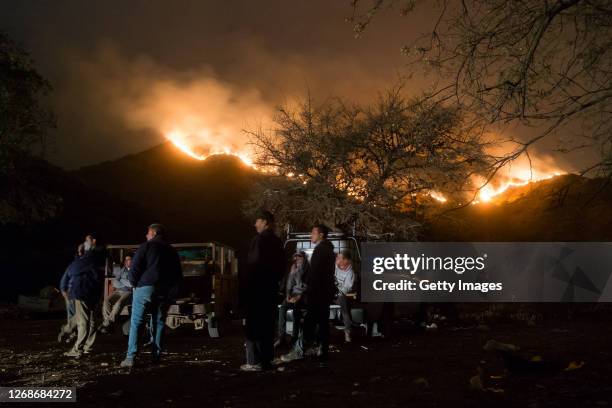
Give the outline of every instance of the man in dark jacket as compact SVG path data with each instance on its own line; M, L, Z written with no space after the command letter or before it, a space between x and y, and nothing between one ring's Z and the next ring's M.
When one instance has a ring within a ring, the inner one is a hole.
M135 356L137 352L138 336L147 313L151 313L151 330L153 337L152 359L154 363L160 359L168 300L174 295L182 278L182 268L177 251L164 239L166 229L160 224L151 224L146 235L147 241L140 246L134 256L129 274L129 279L133 289L130 331L129 335L127 357L121 362L121 367L133 368Z
M103 292L104 274L104 268L103 259L100 255L104 249L94 250L95 243L94 234L89 234L86 239L87 246L87 250L82 257L77 257L68 267L60 283L60 289L63 293L67 293L68 299L74 302L75 312L73 319L77 330L77 338L71 350L65 353L64 356L79 358L83 354L90 353L96 338L96 330L95 313L100 301Z
M76 336L76 319L74 319L75 311L75 305L74 300L70 299L69 294L69 268L67 268L62 277L59 284L60 290L65 301L67 317L66 323L61 326L57 339L60 344L67 336L66 342L71 342ZM75 260L81 257L85 254L84 246L83 242L77 247L77 251L75 256Z
M315 246L310 261L310 270L306 280L306 287L304 295L307 312L304 322L304 339L296 342L293 351L280 357L284 361L291 361L304 358L305 346L311 346L314 342L318 343L318 350L314 351L318 357L324 359L328 358L329 338L329 308L337 292L334 275L336 254L332 243L328 240L329 228L322 224L314 226L311 232L311 241Z
M251 242L246 264L245 280L241 296L246 318L246 363L241 366L242 371L259 371L270 368L274 352L274 336L275 314L277 306L277 297L279 286L279 281L284 271L285 265L285 259L282 242L274 232L274 222L273 215L267 211L262 211L256 218L255 227L258 233Z

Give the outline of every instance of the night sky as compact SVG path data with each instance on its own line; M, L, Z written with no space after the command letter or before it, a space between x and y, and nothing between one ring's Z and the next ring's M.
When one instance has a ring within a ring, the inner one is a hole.
M0 5L0 27L32 54L39 71L50 80L54 88L50 101L58 117L58 128L49 152L49 160L68 169L116 158L152 147L164 141L164 134L178 117L198 117L199 122L238 147L246 141L241 129L250 129L268 121L275 106L304 97L308 91L318 100L338 96L361 102L370 100L380 92L397 83L398 75L406 73L406 59L399 50L418 34L427 30L436 12L422 8L408 18L399 16L399 10L388 10L378 16L362 37L355 40L352 23L344 21L353 13L349 1L297 1L277 0L261 2L247 1L109 1L101 2L4 0ZM430 80L416 78L407 83L406 91L414 95L430 85Z

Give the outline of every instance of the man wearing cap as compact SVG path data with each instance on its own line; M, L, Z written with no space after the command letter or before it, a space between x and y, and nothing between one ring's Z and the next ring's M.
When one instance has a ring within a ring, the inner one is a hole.
M245 279L241 297L242 304L245 309L246 353L246 363L240 367L242 371L259 371L270 368L274 352L274 334L275 314L277 306L277 295L279 287L279 281L285 269L285 260L283 246L281 241L274 231L274 222L273 215L268 211L259 211L254 226L258 234L251 241L246 263Z

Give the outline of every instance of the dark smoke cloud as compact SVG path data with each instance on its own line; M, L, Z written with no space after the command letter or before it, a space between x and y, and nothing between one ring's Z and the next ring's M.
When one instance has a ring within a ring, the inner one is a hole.
M196 139L214 138L239 150L244 143L242 129L267 123L276 105L293 101L309 92L319 101L333 95L363 103L397 82L398 73L405 73L405 59L399 50L407 41L428 28L435 14L424 7L410 19L401 18L397 10L389 10L378 16L360 40L353 39L352 25L344 21L351 13L350 1L321 0L301 1L272 0L263 2L236 0L226 2L193 0L177 2L148 0L90 2L63 0L43 2L6 0L0 3L0 26L32 53L39 69L54 85L52 103L58 115L59 125L50 159L63 167L72 168L116 158L152 147L164 141L164 134L176 127L192 132L201 129ZM416 78L408 82L406 91L414 95L430 85L430 79ZM546 155L554 156L551 146L543 145L538 148ZM522 135L524 129L510 129L513 136Z
M51 159L64 167L72 168L122 156L162 143L170 121L184 111L185 120L199 115L203 123L225 138L234 138L233 145L243 144L240 129L266 121L276 105L304 96L308 90L319 100L333 95L363 101L393 83L403 62L399 45L387 40L393 36L406 36L416 28L406 26L397 13L389 13L377 30L359 40L353 38L351 25L344 21L351 11L349 3L324 1L298 2L275 1L263 2L242 1L218 2L115 1L96 3L63 0L58 2L29 2L7 1L0 4L0 25L32 52L40 70L54 85L53 103L59 119L59 127Z

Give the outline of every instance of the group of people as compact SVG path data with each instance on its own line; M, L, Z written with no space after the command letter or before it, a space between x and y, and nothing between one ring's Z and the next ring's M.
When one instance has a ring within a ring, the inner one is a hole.
M280 361L288 362L303 359L306 355L324 360L328 359L330 334L329 327L330 305L335 303L340 306L343 318L346 342L350 342L352 321L348 305L355 279L351 264L351 255L349 251L342 251L336 256L333 244L328 240L329 228L321 223L313 227L311 233L311 241L314 247L309 261L304 251L299 251L294 255L292 265L286 280L283 302L276 312L279 283L284 274L286 262L282 242L274 232L274 217L269 211L262 211L257 217L255 224L257 234L251 243L247 259L246 281L243 300L245 311L246 341L246 363L241 366L242 371L259 371L271 368L274 360L274 348L284 343L286 335L286 315L288 310L292 310L293 320L291 351L281 356ZM275 343L273 331L277 313L278 315L278 336Z
M74 341L72 348L63 355L78 358L91 352L98 332L105 332L110 329L125 306L131 304L131 315L127 354L121 363L122 367L133 367L138 350L139 336L148 314L150 342L152 348L151 357L153 362L159 361L163 343L163 335L168 304L175 296L182 278L182 269L178 253L165 239L165 227L160 224L153 224L148 227L145 242L137 250L133 257L125 256L122 267L117 271L112 281L113 293L104 300L101 310L103 317L101 325L96 322L101 298L104 291L105 263L106 258L104 248L98 245L95 234L87 235L84 243L80 245L74 260L66 270L60 282L60 289L66 300L67 310L67 322L62 326L58 338L60 342L67 338Z
M345 341L350 342L352 324L349 303L355 280L350 251L342 251L336 255L332 242L328 240L329 228L322 224L312 227L311 240L314 247L309 260L303 250L293 256L290 272L285 276L286 264L285 252L280 238L274 233L274 217L269 211L263 211L256 217L255 228L258 234L252 239L246 260L246 268L240 297L245 319L245 331L246 363L241 366L242 371L258 371L270 368L273 364L275 347L286 343L286 315L290 309L293 314L293 326L291 340L291 351L281 356L280 360L287 362L302 359L306 356L328 359L330 331L329 325L330 305L338 304L343 318ZM159 224L152 224L148 228L145 242L138 248L133 257L126 256L121 267L113 271L112 293L100 302L104 292L105 258L104 248L99 245L95 234L89 234L79 247L74 260L65 271L60 283L60 288L66 300L68 317L57 339L75 341L65 356L77 358L92 351L97 333L110 331L124 307L131 303L129 337L126 357L119 365L130 368L134 366L139 346L139 335L148 316L152 362L159 361L163 344L165 320L170 302L175 298L182 278L182 268L178 253L165 239L165 228ZM284 293L282 304L278 306L279 289L281 285ZM101 310L103 318L101 325L95 321ZM275 341L275 324L278 319L278 336ZM285 285L280 283L285 278Z

